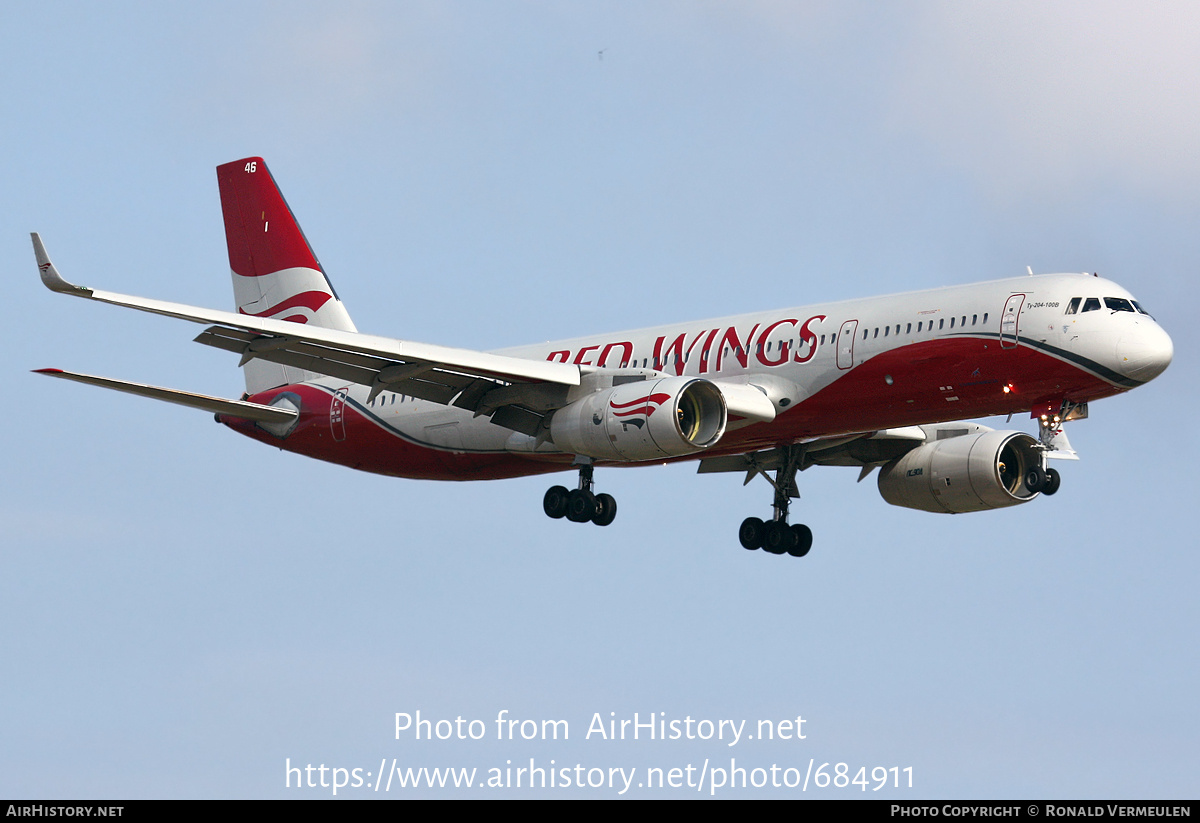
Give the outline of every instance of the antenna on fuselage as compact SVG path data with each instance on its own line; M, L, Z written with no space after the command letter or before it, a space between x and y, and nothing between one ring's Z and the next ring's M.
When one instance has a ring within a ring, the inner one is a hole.
M1032 267L1027 265L1027 271L1029 276L1034 276L1034 271L1033 273Z

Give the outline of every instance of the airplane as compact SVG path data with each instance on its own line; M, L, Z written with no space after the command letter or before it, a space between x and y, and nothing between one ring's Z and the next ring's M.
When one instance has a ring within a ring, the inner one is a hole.
M761 475L773 488L771 518L747 517L738 530L743 548L803 557L813 545L811 528L789 521L790 502L798 497L797 472L819 465L858 466L860 482L876 469L879 492L889 504L937 513L965 513L1022 504L1057 491L1062 479L1048 459L1077 459L1062 424L1088 416L1088 402L1126 392L1162 374L1174 356L1170 337L1126 289L1094 274L1043 274L872 298L784 309L482 352L359 333L261 157L248 157L216 168L237 311L214 310L76 286L61 277L37 232L31 235L42 281L51 291L204 324L195 341L239 355L247 390L235 400L56 369L36 372L204 410L236 432L279 448L352 468L395 477L448 480L498 479L573 470L579 474L573 490L557 484L544 493L543 510L550 518L607 526L617 514L615 498L595 491L594 467L699 460L699 472L738 472L749 482ZM1038 435L988 428L967 419L1021 413L1037 419Z

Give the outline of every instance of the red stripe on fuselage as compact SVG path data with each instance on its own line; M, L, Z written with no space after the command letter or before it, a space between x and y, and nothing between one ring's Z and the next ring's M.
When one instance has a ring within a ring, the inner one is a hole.
M727 434L715 448L679 459L686 460L757 450L803 439L1013 413L1024 413L1044 402L1095 400L1125 391L1063 360L1032 348L1001 349L997 339L957 338L920 342L883 353L840 375L834 382L795 404L769 424L755 424ZM306 384L275 389L252 397L253 402L267 403L284 390L301 396L304 411L291 435L282 440L245 421L221 418L231 428L276 447L361 470L399 477L450 480L496 479L539 474L570 469L570 455L529 456L506 453L457 453L416 444L366 416L350 403L344 412L345 440L335 442L328 427L332 390Z
M439 480L481 480L509 478L551 472L569 468L570 456L564 456L562 466L552 462L536 461L504 452L490 453L457 453L429 447L410 441L366 416L352 403L346 403L342 410L341 426L345 433L344 439L335 440L330 428L330 410L333 403L333 391L309 384L282 387L253 395L252 402L267 404L279 394L286 392L300 396L302 404L301 418L288 437L282 439L275 437L251 422L220 416L221 421L238 432L278 448L356 469L389 476Z

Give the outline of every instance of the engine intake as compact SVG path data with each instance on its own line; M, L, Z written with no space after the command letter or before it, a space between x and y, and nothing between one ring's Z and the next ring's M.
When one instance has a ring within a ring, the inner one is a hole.
M601 459L639 461L687 455L710 447L720 439L727 425L727 406L719 388L707 380L682 377L671 377L625 384L592 394L556 411L550 424L551 436L556 446L562 450Z
M981 434L956 437L922 445L881 469L878 481L879 491L885 500L893 505L939 513L961 513L994 509L1027 502L1038 495L1025 485L1029 469L1043 465L1036 439L1026 433L1007 431L988 431Z

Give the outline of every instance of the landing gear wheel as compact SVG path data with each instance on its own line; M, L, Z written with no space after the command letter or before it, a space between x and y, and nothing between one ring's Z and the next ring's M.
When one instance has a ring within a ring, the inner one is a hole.
M595 495L588 491L581 489L576 489L569 492L567 504L566 517L572 522L581 523L590 521L596 516L598 509Z
M1045 488L1041 492L1047 496L1055 494L1059 489L1061 482L1061 475L1056 469L1050 468L1045 471L1046 477L1046 483Z
M1045 471L1039 467L1034 466L1027 472L1024 479L1025 485L1029 492L1034 493L1042 492L1046 488L1047 482L1047 475Z
M554 486L546 491L543 502L544 511L548 517L559 519L567 515L568 500L570 492L564 486Z
M766 523L763 548L769 553L780 555L791 551L797 543L797 537L787 523L779 520Z
M616 516L617 512L617 504L614 498L605 492L595 496L597 510L591 521L596 525L601 526L606 526L612 523Z
M763 547L765 531L765 524L761 519L754 517L748 517L742 523L739 530L739 541L746 550L756 550Z
M787 551L791 556L799 558L804 556L810 551L813 540L812 530L804 524L793 524L790 528L795 537L795 545Z

